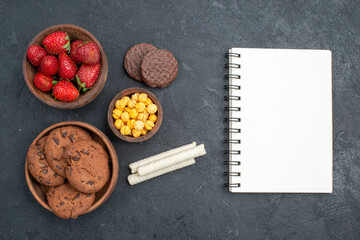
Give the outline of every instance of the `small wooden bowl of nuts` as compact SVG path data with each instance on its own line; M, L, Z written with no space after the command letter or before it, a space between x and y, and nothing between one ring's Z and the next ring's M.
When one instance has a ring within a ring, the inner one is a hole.
M125 141L135 143L146 141L156 134L161 125L163 117L163 111L160 102L153 93L143 88L133 87L135 88L129 88L122 91L115 95L109 106L107 115L108 119L108 123L111 129L117 137Z

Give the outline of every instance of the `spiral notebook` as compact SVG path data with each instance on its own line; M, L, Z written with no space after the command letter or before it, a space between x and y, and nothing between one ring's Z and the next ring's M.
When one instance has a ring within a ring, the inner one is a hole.
M229 138L225 141L229 143L228 150L224 151L229 155L225 162L229 165L229 183L226 184L231 192L240 193L332 193L332 78L331 51L327 50L264 49L232 48L226 55L230 61L225 65L230 71L226 74L228 94L225 98L229 104L225 109L228 113L226 119L229 123Z

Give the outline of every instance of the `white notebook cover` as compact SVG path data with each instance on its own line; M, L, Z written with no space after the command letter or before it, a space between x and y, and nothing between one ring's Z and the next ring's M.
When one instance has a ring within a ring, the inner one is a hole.
M241 155L229 155L229 161L241 161L241 165L229 165L229 171L234 173L241 172L240 176L229 176L230 185L240 184L240 187L230 187L230 192L287 193L332 193L332 76L331 51L327 50L264 49L232 48L228 53L239 53L241 57L229 57L229 63L240 64L242 68L230 68L228 73L240 75L241 79L229 78L229 84L242 86L240 90L229 90L229 95L242 96L240 101L234 100L230 101L229 106L241 107L241 111L229 112L230 117L240 117L242 122L229 122L230 128L240 128L242 133L230 133L229 139L241 139L241 144L230 144L230 150L241 150Z

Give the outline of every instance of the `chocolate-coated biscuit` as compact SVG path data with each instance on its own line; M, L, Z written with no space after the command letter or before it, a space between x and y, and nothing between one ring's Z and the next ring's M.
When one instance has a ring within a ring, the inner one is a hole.
M57 186L63 184L65 179L52 170L52 168L48 165L44 151L44 147L47 136L42 138L35 144L31 144L28 150L27 155L28 169L32 176L40 183L49 186Z
M65 171L66 163L63 159L63 155L65 151L67 146L82 140L91 140L92 138L89 133L79 127L69 126L58 128L50 132L46 141L44 149L49 164L52 169L61 176L66 177Z
M64 159L67 161L68 165L65 170L69 183L76 189L82 192L87 193L94 193L100 190L105 185L108 180L110 175L109 164L109 157L106 151L101 145L94 141L80 141L76 143L69 146L65 152Z
M151 44L145 43L141 43L133 46L128 50L125 56L124 61L124 67L129 75L131 77L136 80L141 81L142 81L140 70L140 67L143 59L145 55L149 52L157 49L156 47Z
M85 214L94 202L95 198L95 194L90 194L82 193L73 188L68 182L64 184L56 187L50 187L46 195L48 203L50 207L57 216L64 219L72 218L76 218L80 215Z
M145 83L151 87L159 87L163 88L171 84L175 79L177 75L178 71L178 63L176 59L172 53L167 50L161 49L152 51L145 55L141 65L141 72L142 78Z

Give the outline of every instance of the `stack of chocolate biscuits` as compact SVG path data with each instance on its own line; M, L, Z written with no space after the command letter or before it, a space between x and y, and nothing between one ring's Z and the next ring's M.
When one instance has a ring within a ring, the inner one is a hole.
M178 71L178 63L175 57L170 51L162 49L158 49L151 44L145 43L141 43L135 45L128 50L125 56L124 63L124 67L129 75L131 77L136 80L145 82L149 86L154 88L157 87L163 88L169 86L175 79L177 75Z
M80 128L72 126L67 126L53 130L46 136L42 138L35 144L30 145L27 155L28 163L28 168L32 176L41 184L45 186L41 189L45 189L47 198L48 204L57 216L65 219L72 218L76 218L80 215L86 213L95 200L95 193L102 189L110 177L109 156L104 147L93 139L89 133Z

